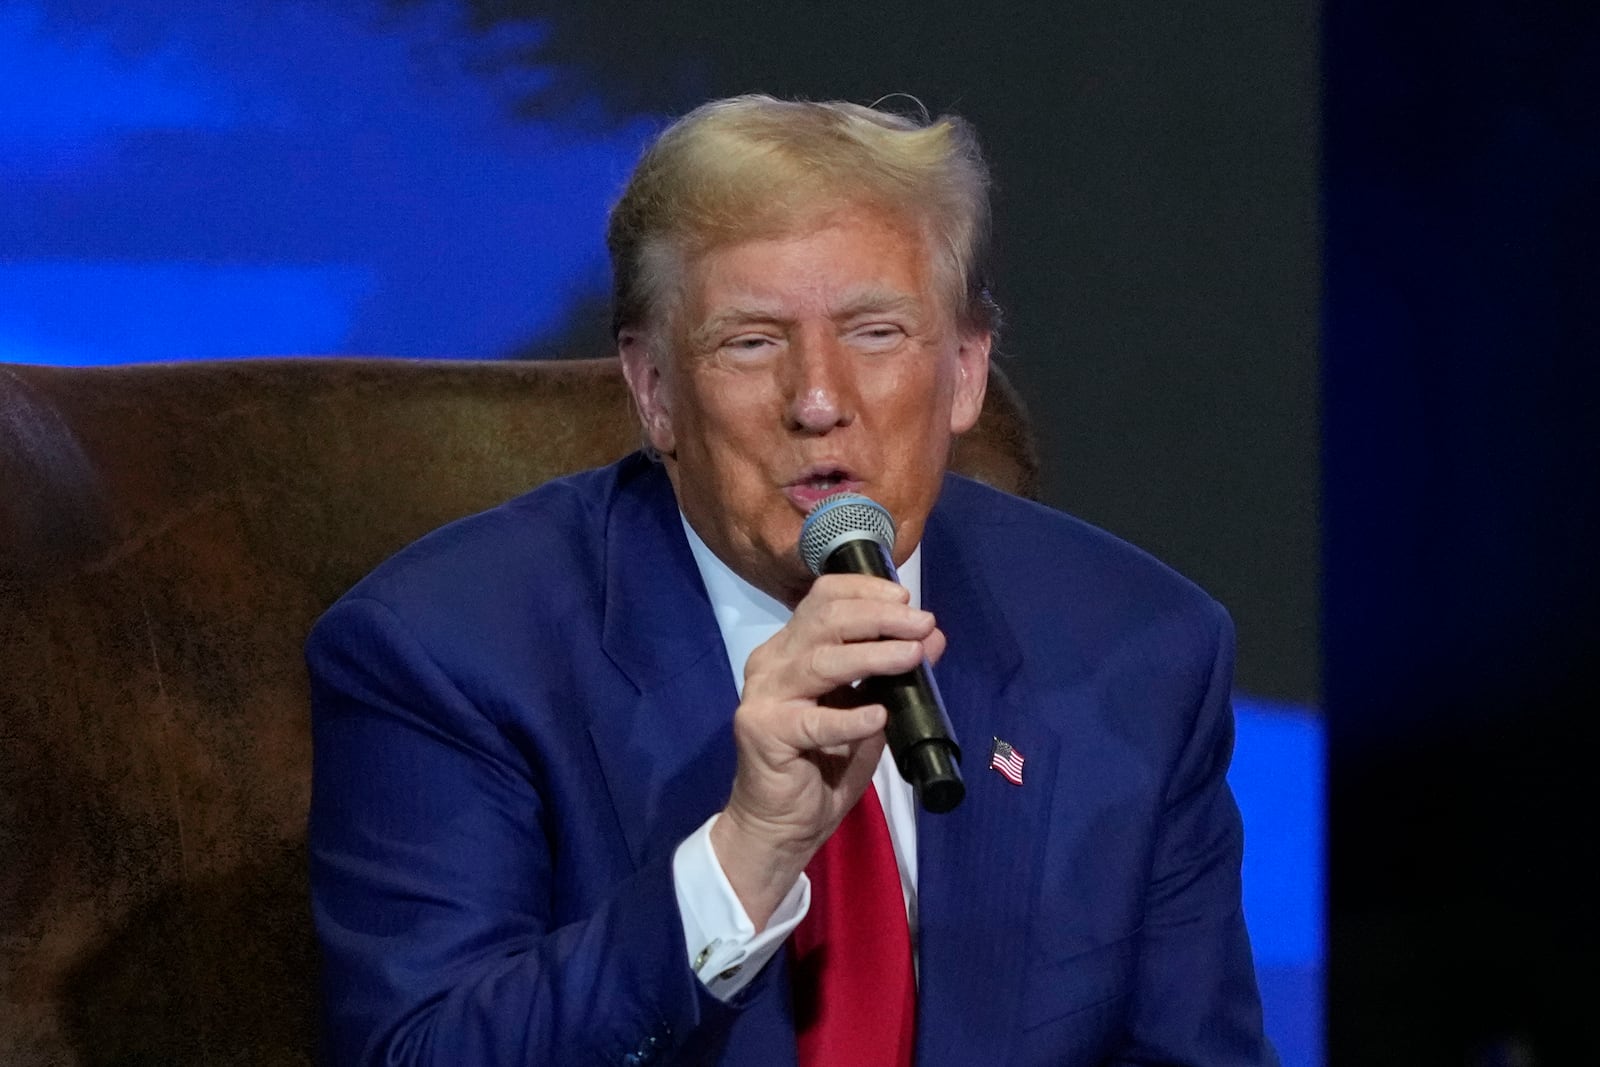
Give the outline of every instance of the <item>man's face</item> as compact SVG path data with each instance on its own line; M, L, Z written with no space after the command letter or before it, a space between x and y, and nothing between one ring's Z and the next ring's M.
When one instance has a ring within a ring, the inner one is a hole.
M679 503L690 523L712 550L746 580L788 604L797 603L812 581L795 548L803 521L814 502L843 489L863 493L888 508L898 526L895 561L902 564L921 538L924 522L937 497L952 437L972 427L981 409L988 370L989 336L959 332L919 232L893 219L860 208L834 213L812 229L715 248L689 263L683 282L683 298L658 366L645 334L625 331L620 339L624 366L651 443L663 454Z

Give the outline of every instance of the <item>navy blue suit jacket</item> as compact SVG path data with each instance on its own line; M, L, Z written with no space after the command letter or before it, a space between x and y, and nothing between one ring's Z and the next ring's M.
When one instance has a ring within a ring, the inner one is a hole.
M326 1053L333 1064L473 1064L795 1063L783 954L731 1005L707 995L690 969L669 868L674 847L725 802L736 764L730 721L737 699L729 664L662 469L640 456L565 480L433 533L382 566L327 612L308 645L314 695L315 774L310 836L313 905L325 961ZM1231 750L1231 627L1223 611L1195 587L1140 552L1078 521L950 476L923 538L925 600L950 640L936 673L964 754L968 797L951 815L919 815L919 1064L1270 1064L1240 901L1241 823L1224 777ZM1026 756L1021 787L985 767L995 735Z

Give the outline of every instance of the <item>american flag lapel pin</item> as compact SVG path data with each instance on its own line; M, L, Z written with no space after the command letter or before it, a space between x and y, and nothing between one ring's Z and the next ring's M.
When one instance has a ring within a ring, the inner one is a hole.
M991 751L990 768L998 772L1014 785L1021 786L1023 782L1024 756L1006 741L994 736Z

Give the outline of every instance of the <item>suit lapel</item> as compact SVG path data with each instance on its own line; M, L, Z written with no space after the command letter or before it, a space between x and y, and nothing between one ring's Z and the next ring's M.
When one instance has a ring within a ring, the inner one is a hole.
M1059 752L1056 731L1025 715L1029 701L1019 676L1020 652L1008 625L978 579L974 555L936 509L924 536L925 605L936 614L950 644L935 672L963 754L961 766L968 793L960 807L945 816L918 812L918 947L921 980L918 1031L919 1064L1006 1063L1013 1041L1022 991L1022 976ZM1025 757L1022 785L1018 787L988 767L993 737L1009 742Z
M590 730L633 862L638 867L670 850L724 804L736 765L731 726L737 696L721 635L682 528L672 487L658 466L629 463L607 519L602 648L631 684L633 692L618 694L618 706L592 718Z
M721 635L686 538L670 483L658 466L629 463L635 476L620 486L607 521L603 648L632 686L619 696L617 707L593 718L590 731L635 869L663 857L725 803L737 764L731 722L739 699ZM781 952L728 1036L723 1062L793 1067L796 1053L788 1013L785 961Z

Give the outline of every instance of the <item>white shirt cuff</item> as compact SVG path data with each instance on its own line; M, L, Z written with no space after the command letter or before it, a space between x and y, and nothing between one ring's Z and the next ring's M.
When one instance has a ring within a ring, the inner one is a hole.
M758 933L727 878L712 846L710 832L719 815L714 815L677 847L673 859L674 882L690 965L710 993L722 1000L730 1000L747 986L776 953L810 909L810 881L803 872L773 913L765 929Z

